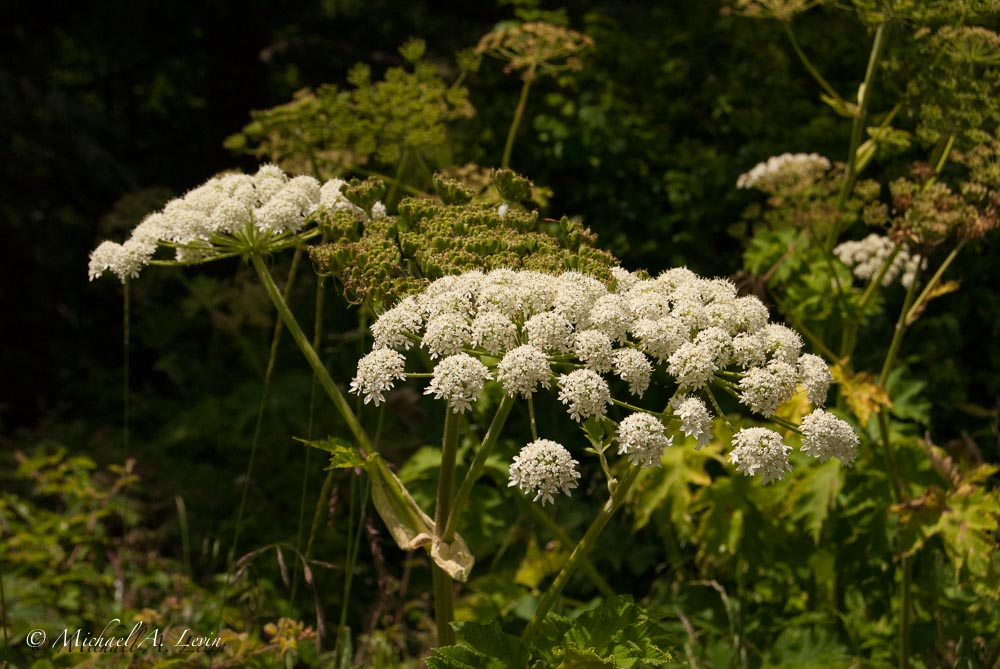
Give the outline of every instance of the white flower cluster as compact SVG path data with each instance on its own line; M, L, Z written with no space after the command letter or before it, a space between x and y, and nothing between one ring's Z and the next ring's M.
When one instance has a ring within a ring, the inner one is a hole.
M706 404L710 383L735 396L752 411L768 418L801 387L815 407L822 407L833 379L824 360L802 352L802 337L784 325L770 323L767 308L755 297L739 296L734 285L723 279L702 279L685 268L676 268L649 279L616 267L609 285L574 271L555 276L532 271L497 270L442 277L382 314L372 326L376 350L362 359L351 390L376 403L400 377L399 359L417 344L437 363L425 393L447 401L452 412L468 411L492 378L509 397L525 398L553 386L572 421L606 418L613 404L631 407L614 393L643 397L655 380L676 396L663 414L633 413L620 421L618 432L619 453L641 467L659 466L664 448L674 440L667 427L695 439L699 448L712 440L713 415ZM744 474L763 474L767 482L780 478L788 451L749 431L736 443L732 460ZM806 452L851 459L842 424L833 433L827 425L816 434L823 446L809 442ZM523 487L526 474L518 472L516 482ZM562 487L549 487L543 497ZM379 373L376 361L386 365ZM527 488L541 490L533 482Z
M741 175L737 181L737 187L743 189L753 188L773 194L787 188L812 184L832 166L828 159L818 154L797 154L785 153L758 164L748 172Z
M206 183L171 201L160 211L149 215L133 230L128 240L121 244L106 240L91 253L89 265L89 279L94 280L109 270L124 282L128 278L136 278L142 269L150 263L159 245L163 244L175 248L175 261L192 262L210 259L217 251L215 244L219 237L249 234L274 236L298 232L305 226L308 217L320 204L336 209L350 208L363 215L361 211L349 203L341 192L344 182L337 179L322 185L314 178L307 176L290 177L275 165L264 165L254 175L226 174L209 179Z
M896 243L885 236L872 233L863 239L843 242L835 248L834 252L841 261L852 269L854 276L861 281L870 281L875 278L896 247ZM903 288L909 288L919 271L926 266L926 260L919 255L910 253L907 246L903 244L885 273L880 284L889 287L898 277Z
M660 420L649 414L636 412L630 415L621 421L618 427L616 438L619 445L619 454L625 455L632 464L644 467L654 467L659 465L662 459L664 450L672 444L673 439L665 434L665 427Z
M535 493L534 501L541 500L542 504L554 502L553 493L561 492L569 496L572 490L578 486L577 480L581 477L576 468L577 463L565 447L553 441L539 438L523 447L518 455L514 456L509 473L509 487L517 486L525 493Z
M765 428L754 427L739 430L733 439L733 446L729 460L737 466L737 470L747 475L759 475L765 485L783 478L785 473L792 470L787 457L792 448L784 444L780 434ZM849 467L855 462L859 439L851 426L844 420L822 409L816 409L802 419L800 428L802 433L801 452L824 462L834 456Z

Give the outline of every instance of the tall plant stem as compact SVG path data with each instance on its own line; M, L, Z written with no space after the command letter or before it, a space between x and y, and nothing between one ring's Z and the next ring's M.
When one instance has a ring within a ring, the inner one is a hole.
M905 331L916 319L918 310L923 308L935 288L939 283L944 273L953 262L964 245L964 239L949 253L917 298L916 293L916 279L909 286L879 378L879 384L884 387L897 359ZM910 622L912 578L912 556L901 557L900 598L899 669L908 669L910 652ZM906 495L897 466L898 464L891 438L888 417L883 409L878 415L880 435L884 445L893 497L898 502L905 501Z
M335 641L338 666L340 665L343 649L341 642L347 623L351 590L359 552L369 496L369 482L367 478L362 479L362 486L360 496L356 496L357 478L351 478L350 493L347 557L345 568L345 577L340 616L338 623L337 634ZM360 504L357 520L357 525L352 528L355 506L356 502Z
M456 531L461 518L461 512L465 507L474 484L482 474L487 460L506 422L515 401L514 397L504 394L486 434L452 502L452 510L447 519L444 531L441 535L442 540L446 543L451 541Z
M311 455L312 449L306 448L305 453L305 460L303 469L296 546L297 551L309 559L309 549L315 528L311 526L309 546L304 550L303 546L308 485ZM325 293L325 278L318 275L314 305L314 323L312 345L315 350L319 349L322 336L323 324L323 308ZM312 373L306 439L312 439L317 389L316 373ZM296 570L293 581L290 600L294 601L297 590L299 570ZM320 497L316 502L321 505L324 498Z
M452 494L454 483L461 415L453 411L450 406L446 406L441 458L434 520L436 539L442 539L445 535L452 508ZM455 635L451 625L454 617L453 590L451 577L437 565L433 564L433 577L435 616L439 645L454 645Z
M518 129L524 113L528 96L535 74L536 67L533 63L524 76L524 80L512 122L507 135L501 162L501 168L505 168L509 167L512 150Z
M822 75L802 50L792 29L790 21L782 21L785 32L794 50L800 61L809 73L830 97L843 105L844 100L826 79Z
M244 482L233 541L228 560L231 565L237 551L253 468L255 463L263 421L269 396L269 390L275 366L283 328L282 322L280 318L275 322L268 360L264 375L262 392L251 446L251 450ZM285 286L283 301L287 299L291 292L301 256L301 249L295 250Z
M370 440L349 404L322 363L318 355L305 335L274 282L263 258L256 254L249 256L252 263L286 327L316 375L321 386L336 408L359 446L371 453L374 449Z
M130 281L127 277L123 284L123 380L122 391L123 413L123 438L124 458L128 457L130 441L130 349Z
M887 39L889 23L885 20L877 28L871 50L864 80L859 91L859 98L858 111L853 120L845 178L838 196L837 207L843 209L852 191L858 175L857 160L857 151L860 146L872 94L872 89L878 64ZM827 249L831 248L839 235L839 225L833 225L827 244Z
M543 596L533 616L520 637L528 649L541 625L557 598L576 570L595 547L598 538L614 514L622 504L629 490L637 478L640 470L638 467L629 467L615 487L613 492L594 519L583 537L574 548L567 561Z

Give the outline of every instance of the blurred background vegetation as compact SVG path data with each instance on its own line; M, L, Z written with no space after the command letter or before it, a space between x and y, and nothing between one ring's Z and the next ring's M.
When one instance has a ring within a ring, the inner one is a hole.
M758 199L734 187L738 175L770 155L804 150L842 160L851 126L831 110L790 48L780 24L734 17L717 1L665 3L621 1L449 3L339 0L135 3L30 3L13 0L0 8L5 37L0 48L0 145L4 146L0 216L7 254L0 266L0 313L4 314L0 352L0 469L5 489L57 508L88 484L103 490L125 475L104 468L134 456L141 485L124 487L143 530L107 527L108 545L184 564L192 586L158 586L158 593L208 586L225 564L255 423L274 320L266 297L247 269L235 263L196 272L175 269L152 272L131 287L131 452L122 449L122 305L120 288L86 282L87 253L104 237L120 238L148 212L223 169L256 167L254 138L230 139L251 121L251 112L286 104L303 88L357 86L355 63L366 63L377 81L391 68L414 69L398 48L412 38L425 40L422 62L448 84L461 78L471 113L457 114L449 132L447 165L498 165L522 82L491 59L463 74L455 55L474 46L493 26L516 15L568 25L595 40L583 67L535 82L510 165L538 184L544 216L576 214L629 269L686 265L701 274L731 276L740 271L751 224L743 212ZM962 257L962 291L949 297L949 309L923 319L908 344L907 356L933 391L924 395L935 443L973 443L985 462L1000 462L997 437L1000 301L997 250L988 240ZM288 436L303 433L309 420L310 372L286 341L262 428L257 476L250 487L245 551L288 538L300 512L301 450ZM865 69L869 36L863 25L842 12L821 8L796 20L797 37L834 89L850 92ZM362 342L354 321L328 324L325 358L339 381L349 378ZM61 443L83 458L70 468L81 475L40 494L31 473L45 467L21 452L56 454ZM660 557L658 544L615 566L615 590L643 596ZM415 401L397 406L394 447L409 453L434 435ZM360 572L355 626L373 628L375 621L359 620L385 589L385 574L371 567ZM715 623L738 634L750 633L733 622L750 611L714 609ZM379 551L396 551L373 530L363 558L379 563ZM315 278L305 272L295 288L298 304L308 306ZM336 555L344 538L337 531L324 533L322 554ZM255 610L250 591L240 603L249 616L276 617L266 605ZM88 601L61 603L64 614L84 616ZM82 529L90 523L89 493L79 493ZM114 581L83 573L79 579L113 592ZM314 434L332 430L336 420L320 412ZM301 603L284 601L282 613L304 619ZM419 457L409 462L411 480L423 476ZM312 471L308 488L318 492L324 473ZM483 512L483 543L496 519ZM895 176L876 164L873 177ZM472 604L490 608L486 594ZM58 546L38 549L55 557ZM914 160L927 152L914 144Z

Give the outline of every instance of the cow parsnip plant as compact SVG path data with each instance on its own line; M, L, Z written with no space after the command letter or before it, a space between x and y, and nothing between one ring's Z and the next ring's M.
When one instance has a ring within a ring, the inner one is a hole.
M610 265L610 255L584 251L592 240L584 230L565 220L551 236L536 230L537 216L520 208L530 194L530 182L504 169L494 173L495 188L506 199L490 205L470 203L471 194L458 183L437 179L440 201L407 200L398 216L388 215L381 201L386 189L380 181L321 183L311 177L290 178L275 166L265 166L253 175L230 174L214 178L146 218L124 243L104 242L91 255L90 278L110 272L126 283L150 265L199 264L240 256L253 264L280 316L350 431L354 445L332 439L312 444L332 452L332 467L361 467L371 476L372 501L401 549L426 548L434 563L434 596L439 644L454 644L452 580L466 581L475 560L457 530L463 509L515 402L554 386L573 421L583 423L591 452L600 459L610 494L520 637L527 651L556 598L625 497L642 468L657 467L677 431L703 444L711 440L713 413L722 414L714 392L726 392L767 420L802 434L802 451L820 459L854 460L857 439L850 424L818 407L797 425L775 414L802 386L810 402L821 408L833 378L822 359L802 352L801 337L785 326L769 323L767 308L754 297L738 297L735 286L724 280L703 280L682 267L651 280ZM431 378L425 392L446 401L437 501L432 520L388 467L303 331L270 274L265 257L310 242L325 231L331 240L313 250L319 261L334 262L342 249L361 274L357 285L394 286L366 293L347 282L358 296L383 300L416 284L426 287L379 315L372 326L375 348L360 361L350 389L378 406L395 381L416 375ZM578 486L577 461L563 445L539 435L532 419L533 439L510 466L510 483L544 504ZM766 427L749 427L735 433L729 459L739 471L768 483L782 478L790 469L784 435ZM461 416L495 378L505 395L461 486L454 486ZM639 399L665 374L671 398L664 408L643 408L621 398L618 383ZM419 343L436 363L432 372L406 372L403 352ZM376 253L357 253L357 241L367 239L397 249L390 261ZM515 260L529 269L467 270ZM468 243L463 254L450 255L455 239ZM607 415L612 405L627 412L616 422ZM621 459L610 463L605 453L614 444ZM160 248L173 251L173 259L157 257ZM604 280L578 270L594 267ZM427 243L440 255L425 255Z

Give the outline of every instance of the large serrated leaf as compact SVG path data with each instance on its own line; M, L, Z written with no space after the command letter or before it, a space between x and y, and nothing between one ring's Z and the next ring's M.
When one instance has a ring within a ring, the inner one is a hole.
M842 485L842 474L840 464L833 459L812 467L798 469L799 473L790 484L785 502L786 513L797 522L802 522L809 531L815 544L819 544L823 526L831 511L835 506L837 497Z

